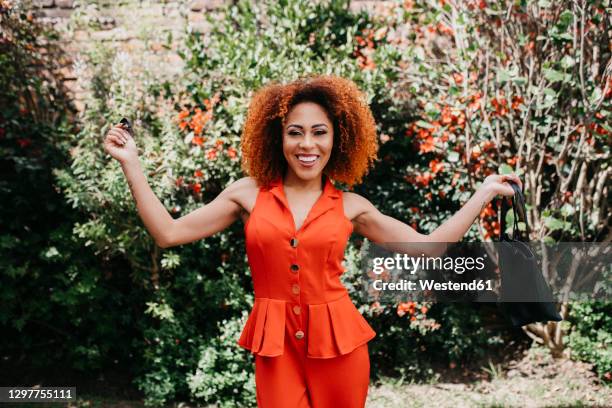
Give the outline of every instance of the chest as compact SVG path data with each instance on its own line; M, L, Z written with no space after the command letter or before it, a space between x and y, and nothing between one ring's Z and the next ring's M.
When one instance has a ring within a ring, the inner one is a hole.
M264 253L268 256L281 256L286 253L294 253L295 249L303 256L328 258L331 254L338 253L342 258L348 239L353 231L353 225L344 214L341 201L328 201L322 200L318 202L315 196L311 202L296 202L292 204L288 199L287 203L291 209L281 203L272 196L267 195L259 198L245 226L245 234L247 249L257 249L257 253Z

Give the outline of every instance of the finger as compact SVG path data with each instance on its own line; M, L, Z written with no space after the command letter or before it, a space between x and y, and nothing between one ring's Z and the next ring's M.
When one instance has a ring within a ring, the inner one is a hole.
M127 138L123 132L117 129L112 129L109 133L119 138L122 142L126 143L127 142Z
M126 125L124 124L120 124L120 128L126 132L127 134L131 136L131 135L130 131L131 132L130 128Z
M113 142L115 145L119 146L123 146L124 144L122 140L117 136L113 134L112 134L110 135L109 136L109 140Z
M114 139L119 146L121 146L125 145L124 141L119 137L118 136L114 136Z
M503 183L503 186L502 195L507 196L513 197L515 193L513 188L507 183Z
M129 131L127 129L123 128L121 129L121 133L124 138L126 143L130 139L131 135Z
M115 125L112 129L121 134L126 133L128 132L120 125Z
M121 135L127 138L129 136L129 132L125 129L121 127L117 127L119 128L116 128L117 132Z
M516 175L514 174L507 174L502 176L502 182L512 181L520 186L520 181Z

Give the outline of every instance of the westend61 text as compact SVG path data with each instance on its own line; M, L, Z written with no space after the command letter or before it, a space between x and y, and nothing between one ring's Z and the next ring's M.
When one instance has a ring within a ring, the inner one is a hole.
M385 282L381 280L376 280L372 283L375 290L413 291L418 290L452 291L473 291L492 290L493 286L491 280L480 280L474 280L470 282L453 282L449 281L445 282L437 282L433 280L418 280L419 284L417 289L417 282L415 281L402 280L395 282Z

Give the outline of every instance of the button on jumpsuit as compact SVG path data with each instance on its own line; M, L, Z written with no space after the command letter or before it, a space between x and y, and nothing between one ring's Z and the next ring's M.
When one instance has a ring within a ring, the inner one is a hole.
M258 408L364 408L369 382L370 363L367 344L376 334L352 302L339 276L345 271L342 265L345 247L354 226L344 214L341 192L334 187L328 177L324 176L324 190L297 231L283 188L282 179L278 178L266 187L260 187L255 205L245 226L246 249L253 281L255 297L254 304L237 344L255 354L255 375Z

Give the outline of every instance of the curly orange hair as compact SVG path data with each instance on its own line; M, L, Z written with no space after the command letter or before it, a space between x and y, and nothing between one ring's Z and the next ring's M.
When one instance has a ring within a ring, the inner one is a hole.
M253 96L249 106L240 144L242 155L242 169L250 176L256 179L258 184L266 186L273 180L284 175L288 165L282 150L282 126L291 108L301 102L314 102L325 108L334 127L334 138L331 156L323 172L330 178L344 183L350 187L359 184L377 157L378 146L375 120L363 94L353 81L336 76L325 75L303 77L287 84L273 82L259 89Z

